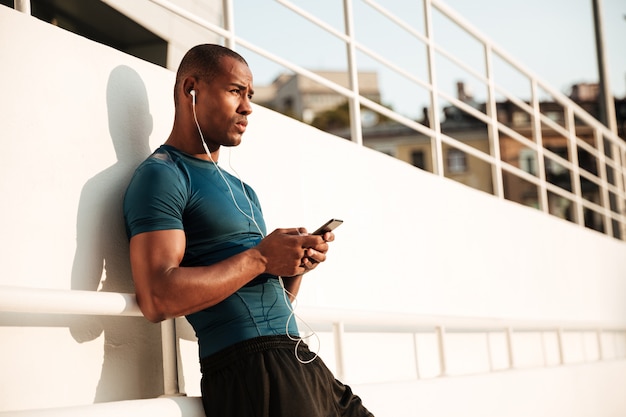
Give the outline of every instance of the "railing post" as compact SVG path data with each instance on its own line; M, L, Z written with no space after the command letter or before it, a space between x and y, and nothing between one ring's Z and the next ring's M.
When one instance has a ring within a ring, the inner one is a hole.
M344 358L343 336L344 332L344 322L334 322L333 325L334 345L335 349L335 354L336 370L337 378L341 380L345 379Z
M415 362L416 378L419 379L421 378L421 374L420 370L418 348L418 335L417 333L413 333L413 340L414 354Z
M489 363L489 371L492 372L494 371L493 356L492 350L491 348L490 331L486 331L485 334L486 338L486 342L487 356Z
M582 189L580 175L580 170L578 156L578 148L575 123L576 121L572 107L568 107L565 112L565 125L568 132L568 158L572 164L573 168L570 176L572 179L572 192L576 195L575 206L573 212L575 224L576 223L584 227L584 213L582 201Z
M548 366L548 356L546 348L545 333L544 331L540 331L541 345L542 356L543 362L543 366L546 367Z
M164 396L174 396L185 395L180 392L178 376L178 358L176 334L175 319L170 319L161 322L161 337L162 345L163 367L164 391Z
M557 330L557 338L559 357L559 364L563 366L565 362L564 357L564 351L563 336L563 332L562 328L559 327Z
M493 71L493 52L490 45L485 44L484 48L486 73L487 79L487 107L486 105L487 114L490 118L490 123L487 125L490 151L491 155L495 157L495 163L491 166L493 187L494 187L494 194L499 198L504 199L504 183L502 169L502 164L498 126L497 101Z
M225 39L225 46L231 49L235 50L236 48L235 42L234 25L234 20L233 5L232 0L222 0L222 7L223 13L224 29L230 34Z
M513 342L513 331L511 327L507 327L506 330L507 347L508 353L509 369L514 369L515 367L514 353Z
M31 4L30 0L14 0L14 9L23 13L31 15Z
M597 329L596 333L597 337L598 358L598 361L602 361L604 358L603 350L602 335L602 329Z
M532 138L537 145L536 154L537 170L536 172L539 179L541 180L539 190L538 201L540 206L540 210L550 215L550 211L546 177L546 163L544 155L544 144L541 117L541 106L539 88L537 81L533 79L531 82L531 100L532 112L531 116Z
M428 41L427 46L428 75L430 87L430 103L428 111L429 123L429 127L434 130L434 134L431 138L431 154L433 166L432 172L437 175L444 176L444 168L443 149L441 137L441 123L439 111L439 98L437 88L437 81L435 65L435 58L436 54L433 36L432 7L431 0L423 0L425 32Z
M361 118L361 114L359 96L358 69L357 70L354 30L352 0L343 0L344 10L345 29L348 39L347 46L347 55L349 82L349 89L353 92L353 96L348 101L349 105L350 119L351 141L361 145L363 144Z
M446 358L445 335L445 327L441 326L437 326L436 330L438 342L439 353L440 371L440 375L438 375L442 377L447 375L447 362Z

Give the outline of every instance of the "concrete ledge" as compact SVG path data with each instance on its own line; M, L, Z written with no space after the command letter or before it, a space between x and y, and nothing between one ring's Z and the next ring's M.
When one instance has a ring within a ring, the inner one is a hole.
M163 397L151 399L121 401L81 406L17 411L12 411L0 412L0 417L97 417L124 416L142 417L140 416L153 417L205 417L200 397L181 397Z

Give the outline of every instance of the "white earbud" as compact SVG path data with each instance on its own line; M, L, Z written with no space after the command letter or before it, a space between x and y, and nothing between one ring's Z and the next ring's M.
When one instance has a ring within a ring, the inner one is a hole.
M195 90L190 90L189 93L192 97L193 103L195 105L196 98L196 94Z

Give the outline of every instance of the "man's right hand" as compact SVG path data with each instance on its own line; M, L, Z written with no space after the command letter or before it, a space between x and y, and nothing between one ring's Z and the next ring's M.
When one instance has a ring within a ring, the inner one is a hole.
M264 258L266 262L266 272L278 276L290 276L301 275L314 268L316 263L323 262L326 258L326 253L328 249L328 243L324 240L323 236L315 235L302 234L303 229L292 228L288 229L277 229L265 237L256 247ZM315 261L311 263L311 258Z

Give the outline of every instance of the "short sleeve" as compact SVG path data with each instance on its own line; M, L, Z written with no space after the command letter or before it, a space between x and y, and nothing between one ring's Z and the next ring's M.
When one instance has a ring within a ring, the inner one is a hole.
M187 187L174 165L158 160L146 160L135 172L127 189L124 199L124 215L127 233L129 238L141 233L160 230L183 229L182 217L187 197Z

